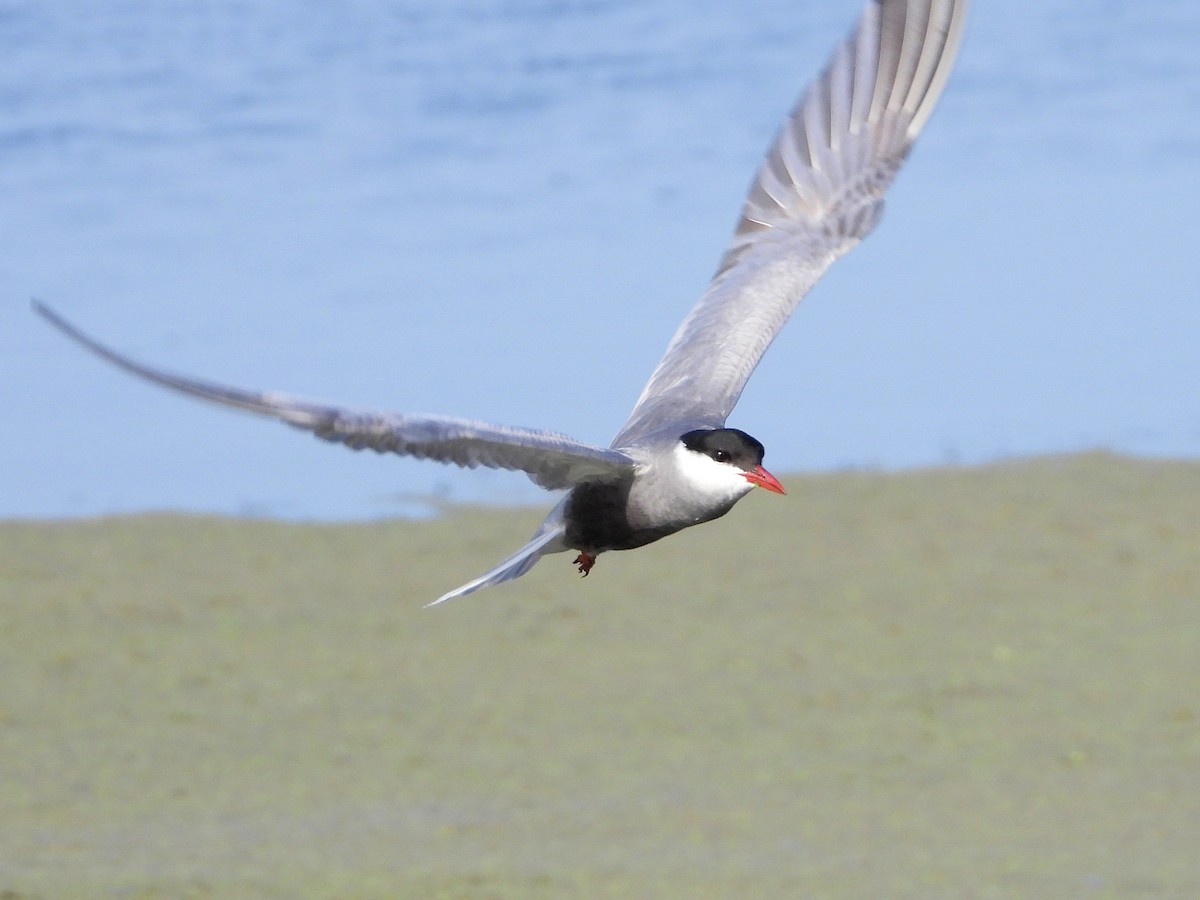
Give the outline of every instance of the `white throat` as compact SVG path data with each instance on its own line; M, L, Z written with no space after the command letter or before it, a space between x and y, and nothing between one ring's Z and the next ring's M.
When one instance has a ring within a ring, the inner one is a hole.
M745 478L744 471L732 464L718 462L705 454L688 449L680 442L675 447L673 453L675 468L681 480L698 497L712 504L731 503L748 493L755 486Z

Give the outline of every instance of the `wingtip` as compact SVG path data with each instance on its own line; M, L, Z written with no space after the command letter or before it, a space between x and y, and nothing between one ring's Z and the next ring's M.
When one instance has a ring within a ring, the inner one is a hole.
M51 308L42 301L35 297L30 297L30 308L33 313L53 323L57 324L61 319Z
M76 341L90 347L95 347L95 342L84 335L75 327L47 304L35 297L30 297L30 310L49 324L58 331Z

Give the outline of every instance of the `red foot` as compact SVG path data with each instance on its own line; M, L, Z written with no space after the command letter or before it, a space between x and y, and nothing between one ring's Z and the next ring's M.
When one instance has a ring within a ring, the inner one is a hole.
M596 562L597 557L593 555L581 551L574 561L574 562L582 576L586 577L589 573Z

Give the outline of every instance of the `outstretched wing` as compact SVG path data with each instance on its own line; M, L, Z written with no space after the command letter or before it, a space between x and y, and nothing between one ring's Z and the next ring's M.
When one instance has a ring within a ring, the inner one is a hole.
M767 154L750 189L732 241L706 293L682 323L613 445L618 448L668 423L683 421L720 427L731 412L758 361L805 294L835 260L862 240L879 220L885 193L941 93L961 38L967 0L871 0L852 35L838 47L823 72L792 111Z
M308 431L325 440L341 443L353 449L370 449L380 453L394 453L472 468L479 466L524 471L540 486L550 489L566 489L584 481L613 477L630 471L634 460L619 451L584 444L557 433L497 425L461 418L356 411L294 399L279 393L246 391L166 372L135 362L92 339L37 300L32 302L34 310L67 336L125 371L193 397L267 416Z

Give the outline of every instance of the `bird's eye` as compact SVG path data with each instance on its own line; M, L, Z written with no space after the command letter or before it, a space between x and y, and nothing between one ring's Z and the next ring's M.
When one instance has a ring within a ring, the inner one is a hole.
M731 452L724 450L715 450L712 457L715 461L724 463L725 462L729 462L732 458Z

